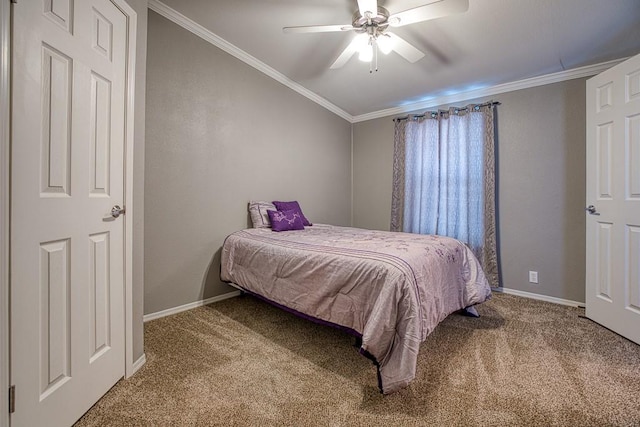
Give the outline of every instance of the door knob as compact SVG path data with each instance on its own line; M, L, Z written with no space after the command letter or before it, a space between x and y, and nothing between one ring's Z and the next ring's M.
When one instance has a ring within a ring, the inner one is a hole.
M594 215L600 215L600 213L596 211L596 209L594 205L590 205L585 209L589 214Z
M125 209L123 206L122 209L119 205L115 205L111 210L111 216L114 218L118 218L121 214L125 214Z

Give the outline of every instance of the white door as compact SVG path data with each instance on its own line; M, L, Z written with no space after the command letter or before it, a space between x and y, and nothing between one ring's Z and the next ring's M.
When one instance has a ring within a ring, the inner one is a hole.
M629 339L640 344L640 54L594 77L587 82L587 183L586 316Z
M109 215L113 205L123 205L127 35L127 17L108 0L25 0L14 5L12 64L11 279L11 381L15 388L15 411L11 416L11 426L67 426L72 424L125 374L124 326L124 218Z

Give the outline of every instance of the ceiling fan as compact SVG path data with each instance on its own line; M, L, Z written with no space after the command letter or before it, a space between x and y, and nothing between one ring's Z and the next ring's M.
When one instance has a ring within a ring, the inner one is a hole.
M378 50L385 54L394 51L413 64L423 57L424 53L394 33L388 31L389 27L397 27L425 21L467 11L469 6L469 0L431 0L427 4L391 15L387 9L378 5L376 0L357 0L358 10L354 13L352 23L343 25L298 26L282 28L285 33L305 33L355 31L357 35L338 57L330 68L335 69L342 67L358 51L360 61L370 62L370 72L374 70L373 65L375 57L375 71L377 71L377 60Z

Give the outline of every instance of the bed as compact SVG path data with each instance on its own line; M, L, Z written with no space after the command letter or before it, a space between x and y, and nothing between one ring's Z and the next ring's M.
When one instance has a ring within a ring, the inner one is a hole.
M277 233L268 228L255 228L238 231L226 237L221 253L221 279L282 308L316 321L338 327L358 337L361 353L373 360L378 370L378 387L387 395L404 387L415 377L419 346L441 321L454 312L483 302L491 297L491 289L477 260L467 246L455 239L439 236L389 232L317 224L303 229Z

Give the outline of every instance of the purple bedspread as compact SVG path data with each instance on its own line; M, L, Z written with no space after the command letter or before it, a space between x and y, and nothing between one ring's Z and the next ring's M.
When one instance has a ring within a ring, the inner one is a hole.
M303 230L276 233L268 229L247 229L230 234L224 243L221 260L221 278L276 303L317 319L351 329L362 335L362 351L374 357L378 364L382 392L391 393L407 385L415 376L419 346L441 321L454 311L483 302L491 297L491 290L477 259L463 243L449 237L378 231L316 224Z

